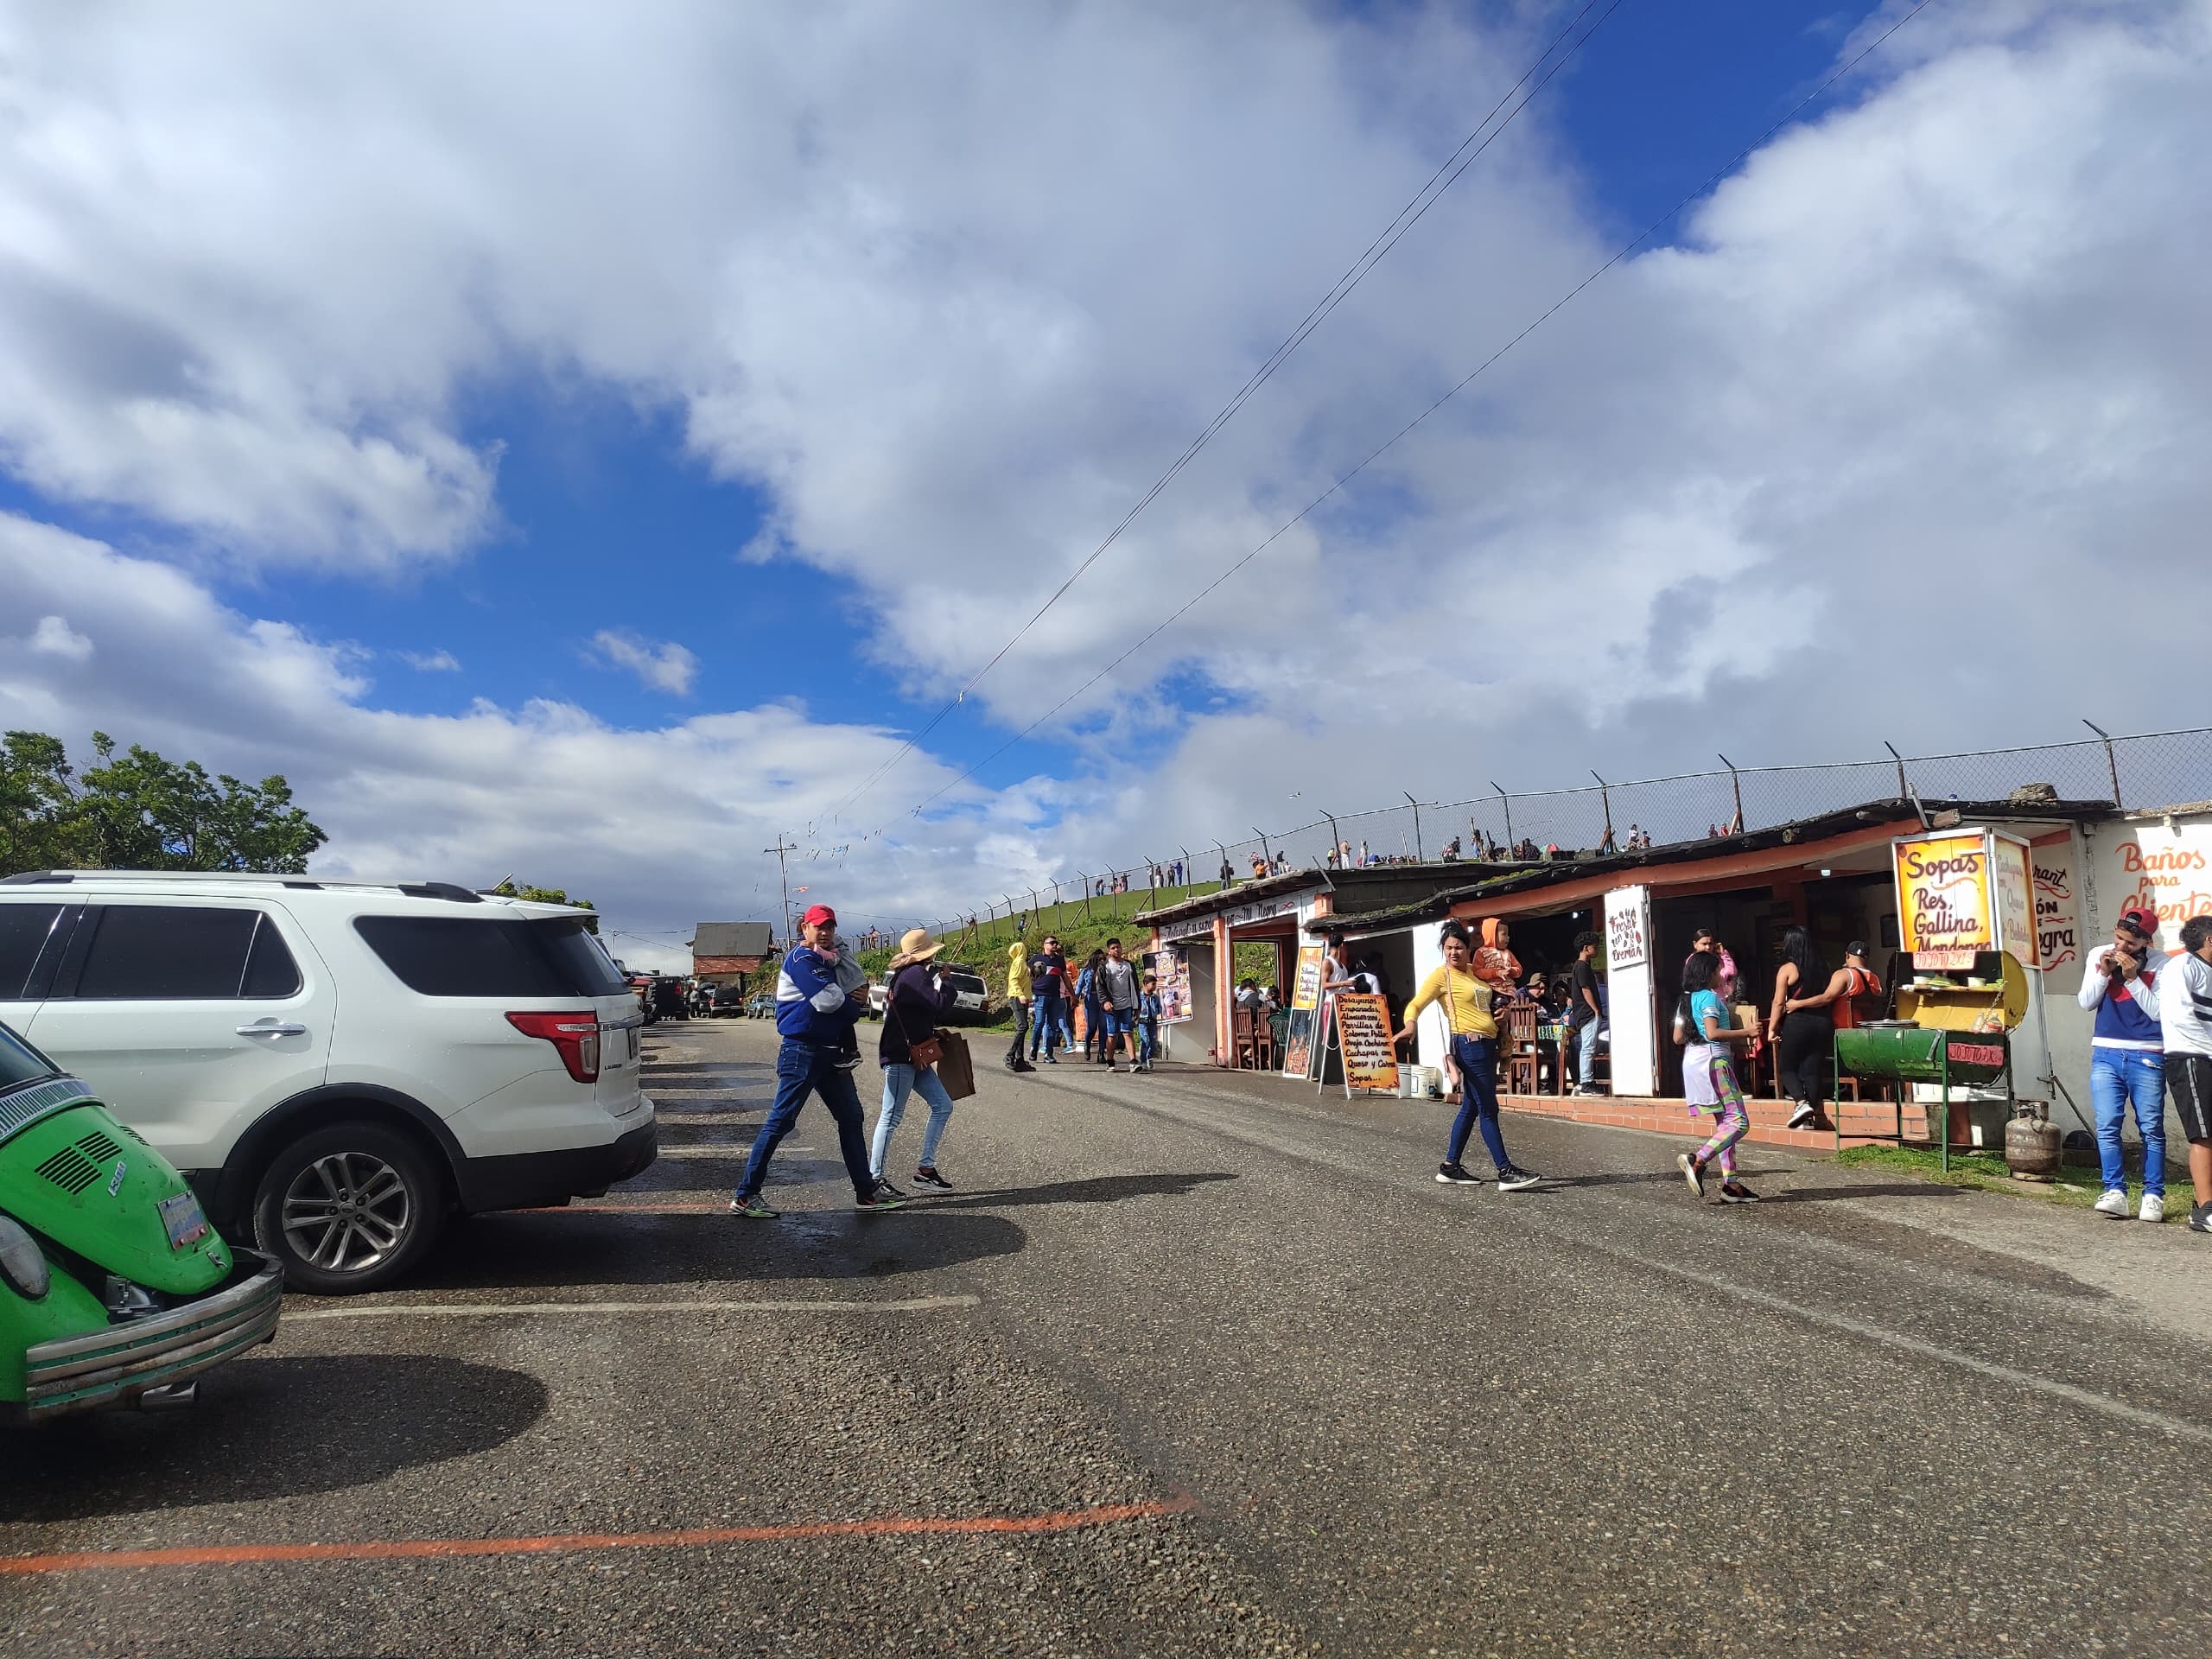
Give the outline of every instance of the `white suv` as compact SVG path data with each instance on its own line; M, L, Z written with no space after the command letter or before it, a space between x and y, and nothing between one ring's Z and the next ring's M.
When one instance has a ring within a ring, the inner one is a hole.
M639 1002L575 909L480 895L445 883L359 884L298 876L57 871L0 879L0 1019L96 1088L117 1115L185 1172L215 1223L280 1259L293 1286L323 1294L378 1288L418 1262L448 1214L566 1203L637 1174L656 1156L655 1109L638 1084Z

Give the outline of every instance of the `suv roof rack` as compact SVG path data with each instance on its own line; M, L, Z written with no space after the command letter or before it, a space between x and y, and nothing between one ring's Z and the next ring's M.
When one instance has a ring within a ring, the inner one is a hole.
M295 890L321 890L328 887L390 887L407 895L474 904L485 902L483 896L456 883L430 880L326 880L286 873L79 869L27 871L0 877L0 885L66 885L79 880L217 883L275 885Z

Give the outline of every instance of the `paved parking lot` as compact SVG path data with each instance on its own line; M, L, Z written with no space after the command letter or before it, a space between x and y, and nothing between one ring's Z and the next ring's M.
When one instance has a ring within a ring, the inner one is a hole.
M664 1114L662 1160L602 1201L465 1224L412 1284L346 1302L293 1297L276 1344L209 1380L193 1413L85 1420L0 1439L0 1651L44 1654L852 1653L874 1645L980 1653L2198 1651L2212 1625L2196 1556L2206 1506L2176 1471L2212 1452L2202 1239L1761 1155L1770 1203L1751 1211L1696 1208L1653 1136L1510 1121L1516 1154L1557 1179L1526 1195L1435 1187L1435 1106L1329 1099L1284 1084L1195 1075L991 1074L957 1117L941 1160L959 1190L887 1216L852 1212L827 1115L810 1105L777 1166L778 1223L741 1222L722 1209L769 1090L773 1037L765 1023L655 1027L647 1083Z

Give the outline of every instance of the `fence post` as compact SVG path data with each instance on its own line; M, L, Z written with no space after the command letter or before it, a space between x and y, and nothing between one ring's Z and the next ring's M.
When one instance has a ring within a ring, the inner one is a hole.
M2116 764L2113 741L2110 734L2084 717L2083 722L2101 740L2107 758L2113 804L2116 809L2122 805L2121 791Z
M1613 842L1614 834L1610 811L1609 785L1592 768L1590 774L1599 782L1601 791L1601 801L1604 815L1604 845L1610 848Z
M1262 849L1263 859L1269 872L1273 872L1273 859L1272 851L1266 832L1255 826L1255 835L1259 836Z
M1227 854L1224 844L1216 842L1217 851L1220 854L1223 866L1227 868L1227 875L1221 884L1224 889L1234 886L1234 870Z
M1743 833L1745 826L1739 780L1736 768L1725 754L1718 755L1730 772L1734 808L1733 833Z
M1419 815L1419 804L1409 792L1402 791L1412 808L1414 830L1414 848L1417 863L1424 862L1421 823Z
M1885 746L1891 754L1895 762L1898 789L1898 799L1906 800L1911 798L1910 788L1906 778L1904 759L1893 745L1885 740Z
M1503 806L1506 834L1507 850L1510 858L1517 856L1517 843L1514 836L1512 823L1510 817L1510 798L1499 785L1491 779L1491 787L1499 795Z
M1330 825L1332 838L1328 857L1325 859L1324 868L1343 868L1340 857L1340 851L1344 845L1334 817L1324 811L1324 817Z
M1184 897L1186 901L1191 897L1191 861L1187 848L1178 845L1182 856L1180 870L1183 879Z

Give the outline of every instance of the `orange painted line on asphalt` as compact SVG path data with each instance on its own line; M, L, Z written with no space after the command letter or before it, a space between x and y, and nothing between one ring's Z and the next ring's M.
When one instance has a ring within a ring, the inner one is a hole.
M1190 1512L1196 1500L1181 1494L1171 1499L1118 1503L1034 1516L944 1517L894 1516L868 1520L618 1534L582 1534L505 1538L365 1541L350 1543L268 1544L144 1550L87 1551L0 1558L0 1575L38 1575L104 1569L246 1565L272 1562L383 1560L536 1554L598 1550L679 1548L830 1538L928 1535L1041 1535Z
M525 1208L505 1212L513 1214L607 1213L652 1214L680 1214L709 1213L728 1211L728 1199L718 1203L710 1202L663 1205L627 1204L581 1204Z

